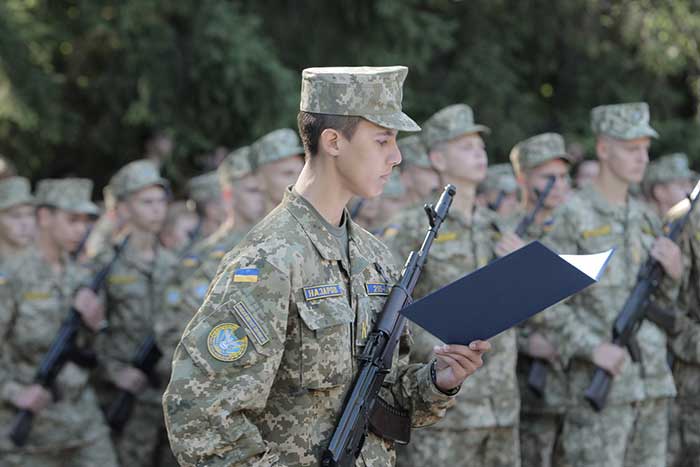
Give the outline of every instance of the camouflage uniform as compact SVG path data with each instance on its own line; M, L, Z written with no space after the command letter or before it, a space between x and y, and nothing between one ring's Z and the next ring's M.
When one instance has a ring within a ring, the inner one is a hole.
M698 380L700 375L700 279L700 212L696 207L685 228L683 238L680 242L687 265L677 307L682 314L678 319L675 330L669 338L669 347L673 356L673 373L678 395L672 404L669 428L669 444L668 465L676 467L700 467L700 430L698 424L700 405ZM694 179L698 176L689 169L687 156L681 152L660 157L649 165L642 187L648 195L656 184Z
M558 466L665 466L667 427L666 413L668 398L675 396L675 388L665 357L666 338L661 330L649 322L644 322L636 335L643 355L641 363L626 361L623 370L613 381L606 408L600 413L594 412L582 396L593 375L592 353L599 344L610 341L612 325L637 280L637 274L655 238L662 234L660 220L644 204L629 196L625 206L615 206L607 202L594 186L589 186L572 195L571 199L556 212L556 223L543 240L557 251L573 254L597 253L613 247L617 249L600 281L543 315L543 334L554 344L567 368L568 388L573 405L566 413L557 454ZM657 135L648 122L649 114L647 104L624 104L595 108L591 114L594 133L624 140ZM657 300L672 302L678 291L678 284L666 277L662 282Z
M397 280L397 269L389 259L389 252L378 240L352 222L345 211L343 227L330 226L307 201L289 189L282 203L260 223L225 258L201 308L189 324L175 353L172 378L163 401L171 444L182 466L207 465L316 466L332 432L358 365L356 360L388 292L382 285ZM301 111L358 115L389 128L415 130L418 126L400 111L401 85L407 71L405 67L363 68L306 69L303 74ZM404 365L408 341L403 339L382 393L390 402L411 411L414 426L430 423L443 413L451 399L433 386L427 365ZM385 466L394 464L394 444L369 433L356 466ZM387 103L381 108L363 108L367 102ZM346 232L347 242L335 236Z
M493 345L483 368L464 383L454 407L449 409L444 419L433 426L414 432L412 442L399 450L399 466L463 465L519 466L518 414L519 400L515 368L517 355L515 333L510 330L490 340ZM493 225L496 217L486 209L476 206L470 220L453 209L443 223L439 234L432 247L421 277L413 294L414 298L422 297L485 265L493 259ZM429 119L423 126L429 147L475 131L484 131L484 126L474 124L472 112L466 105L449 106ZM387 243L399 258L406 259L410 251L419 249L425 229L426 215L422 209L407 211L394 221L398 226L394 235L385 236ZM426 362L430 360L433 347L441 343L438 339L419 327L413 327L414 344L411 353L411 362Z
M71 362L67 363L57 378L56 392L60 397L35 416L27 444L21 448L15 447L8 438L8 431L18 410L10 401L24 388L32 384L36 370L52 342L68 312L76 289L89 280L88 272L71 262L65 254L62 260L63 270L58 275L37 249L30 249L8 260L0 269L0 424L3 428L0 435L0 465L9 467L18 466L46 467L53 466L116 467L117 461L95 394L88 382L88 371ZM45 180L39 183L37 191L37 203L44 205L50 205L73 212L94 214L98 208L89 201L92 184L89 180L66 179L62 180ZM81 345L88 345L93 337L82 330L79 339Z
M522 464L529 467L551 467L556 443L563 421L563 415L566 409L568 396L566 378L561 366L548 365L548 369L546 390L543 398L539 398L529 389L527 382L532 360L527 354L529 347L529 335L540 331L538 324L542 318L538 315L517 327L519 353L518 358L517 371L521 400L520 425L520 440ZM570 158L566 152L564 139L557 133L545 133L530 138L517 144L511 152L510 157L514 173L521 174L552 160L561 159L571 164ZM551 230L555 221L551 217L542 223L532 222L521 238L526 242L540 239ZM515 231L526 212L521 210L498 224L501 231Z
M153 332L155 320L162 311L165 288L173 274L176 258L163 247L157 246L154 261L145 262L128 244L114 265L107 280L106 290L109 331L98 339L97 346L103 368L97 382L98 394L101 404L106 407L117 397L118 391L113 382L121 369L131 366L131 360L147 336ZM162 389L149 387L138 396L131 417L120 434L113 433L113 439L121 465L151 467L163 435L163 419L160 404ZM135 161L122 168L110 181L110 187L117 199L123 199L131 193L153 185L168 186L153 164L147 161ZM100 266L112 259L113 253L110 247L96 258L96 264ZM161 359L158 372L163 385L169 374L169 364Z
M34 199L31 193L31 188L29 180L23 177L19 177L11 176L11 177L0 179L0 211L3 211L19 205L30 204L34 204ZM7 259L0 253L0 266Z

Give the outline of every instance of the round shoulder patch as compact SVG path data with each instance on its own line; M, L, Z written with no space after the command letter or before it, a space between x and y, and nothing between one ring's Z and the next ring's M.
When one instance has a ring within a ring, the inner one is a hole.
M222 323L213 328L210 332L207 339L207 347L209 352L215 359L226 362L232 362L242 357L247 349L248 343L248 336L237 337L240 326L234 323Z

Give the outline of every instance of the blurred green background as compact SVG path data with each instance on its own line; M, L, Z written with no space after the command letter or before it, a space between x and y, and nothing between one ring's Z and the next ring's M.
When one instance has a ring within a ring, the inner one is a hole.
M487 142L491 162L504 161L513 143L538 132L559 131L591 152L592 144L588 128L590 107L601 104L645 100L651 104L653 124L663 137L651 147L654 155L672 151L686 151L697 166L700 161L699 101L700 93L700 1L519 0L420 1L416 0L256 1L195 0L1 0L0 5L0 152L13 161L21 174L35 178L70 175L91 176L100 187L119 166L142 155L147 138L159 131L174 137L174 154L166 165L166 174L178 181L205 168L207 158L200 156L221 147L236 148L279 126L295 126L301 70L306 66L403 64L410 67L404 98L404 109L420 122L444 105L462 101L473 106L478 120L494 129Z

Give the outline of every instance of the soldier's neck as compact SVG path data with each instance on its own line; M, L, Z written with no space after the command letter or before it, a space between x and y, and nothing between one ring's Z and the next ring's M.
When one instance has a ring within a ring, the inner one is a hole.
M453 178L446 174L443 174L442 179L443 184L454 184L457 190L451 209L453 212L457 212L464 216L467 221L471 221L472 214L475 206L476 198L476 184L460 179Z
M136 254L134 255L146 262L152 261L155 256L156 246L157 241L156 236L148 232L143 231L139 229L134 228L130 229L129 248L127 248Z
M622 181L610 173L606 171L601 166L601 171L598 177L594 180L593 185L598 192L612 205L622 206L626 205L629 187L629 184Z
M51 266L55 272L60 272L63 266L62 261L62 255L63 253L60 247L51 237L47 232L40 230L38 235L37 242L41 255Z
M328 170L322 171L322 167L317 166L312 168L311 164L307 161L302 171L294 186L294 190L308 201L321 215L328 223L334 226L339 226L342 218L345 207L350 201L353 195L350 191L343 189L338 177Z

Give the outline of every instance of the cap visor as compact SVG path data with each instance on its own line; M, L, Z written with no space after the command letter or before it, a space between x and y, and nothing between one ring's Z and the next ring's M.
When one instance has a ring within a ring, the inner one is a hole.
M629 139L633 139L645 137L655 138L659 138L658 132L651 127L651 126L647 124L643 124L635 128L631 131L632 135Z
M407 132L417 132L421 130L420 126L406 114L402 112L398 112L393 114L379 115L361 115L362 117L371 122L388 129L392 129Z

